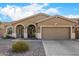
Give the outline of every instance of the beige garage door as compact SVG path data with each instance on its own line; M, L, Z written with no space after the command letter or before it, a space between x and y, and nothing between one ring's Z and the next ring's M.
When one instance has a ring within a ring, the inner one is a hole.
M70 30L69 32L70 28L62 28L50 27L45 27L43 28L42 29L42 38L45 39L69 39L70 35Z

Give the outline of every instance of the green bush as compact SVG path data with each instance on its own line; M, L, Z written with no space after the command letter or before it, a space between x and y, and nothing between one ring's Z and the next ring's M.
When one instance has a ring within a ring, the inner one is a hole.
M15 39L15 37L9 36L8 35L4 37L1 38L6 39Z
M12 46L12 51L15 52L21 52L28 51L29 50L29 46L27 42L21 41L17 41L13 43Z

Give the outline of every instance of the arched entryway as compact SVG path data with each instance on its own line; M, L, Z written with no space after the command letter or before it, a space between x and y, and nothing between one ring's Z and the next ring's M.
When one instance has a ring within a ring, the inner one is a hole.
M16 34L17 38L24 38L24 27L22 25L18 25L16 28Z
M33 25L29 25L27 30L28 34L28 38L35 38L35 31L36 33L35 26Z

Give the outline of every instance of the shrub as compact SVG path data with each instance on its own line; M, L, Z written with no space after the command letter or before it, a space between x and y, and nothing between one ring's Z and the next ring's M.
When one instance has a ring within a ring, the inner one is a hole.
M21 41L15 41L12 45L12 51L15 52L21 52L28 51L29 50L29 46L27 42Z
M6 39L15 39L15 37L9 36L8 35L4 37L1 38Z

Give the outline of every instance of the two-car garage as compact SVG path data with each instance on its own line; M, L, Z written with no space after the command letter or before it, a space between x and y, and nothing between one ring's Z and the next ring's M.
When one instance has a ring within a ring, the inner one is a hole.
M60 16L53 16L55 17L50 17L45 19L41 21L36 22L38 23L38 27L40 27L40 32L38 33L42 34L38 36L42 39L47 39L47 40L51 39L55 40L53 39L57 40L56 39L60 40L64 40L67 39L65 40L70 39L75 39L75 33L73 25L75 24L75 21L73 21L67 18Z
M42 27L42 38L45 39L70 39L70 27Z

